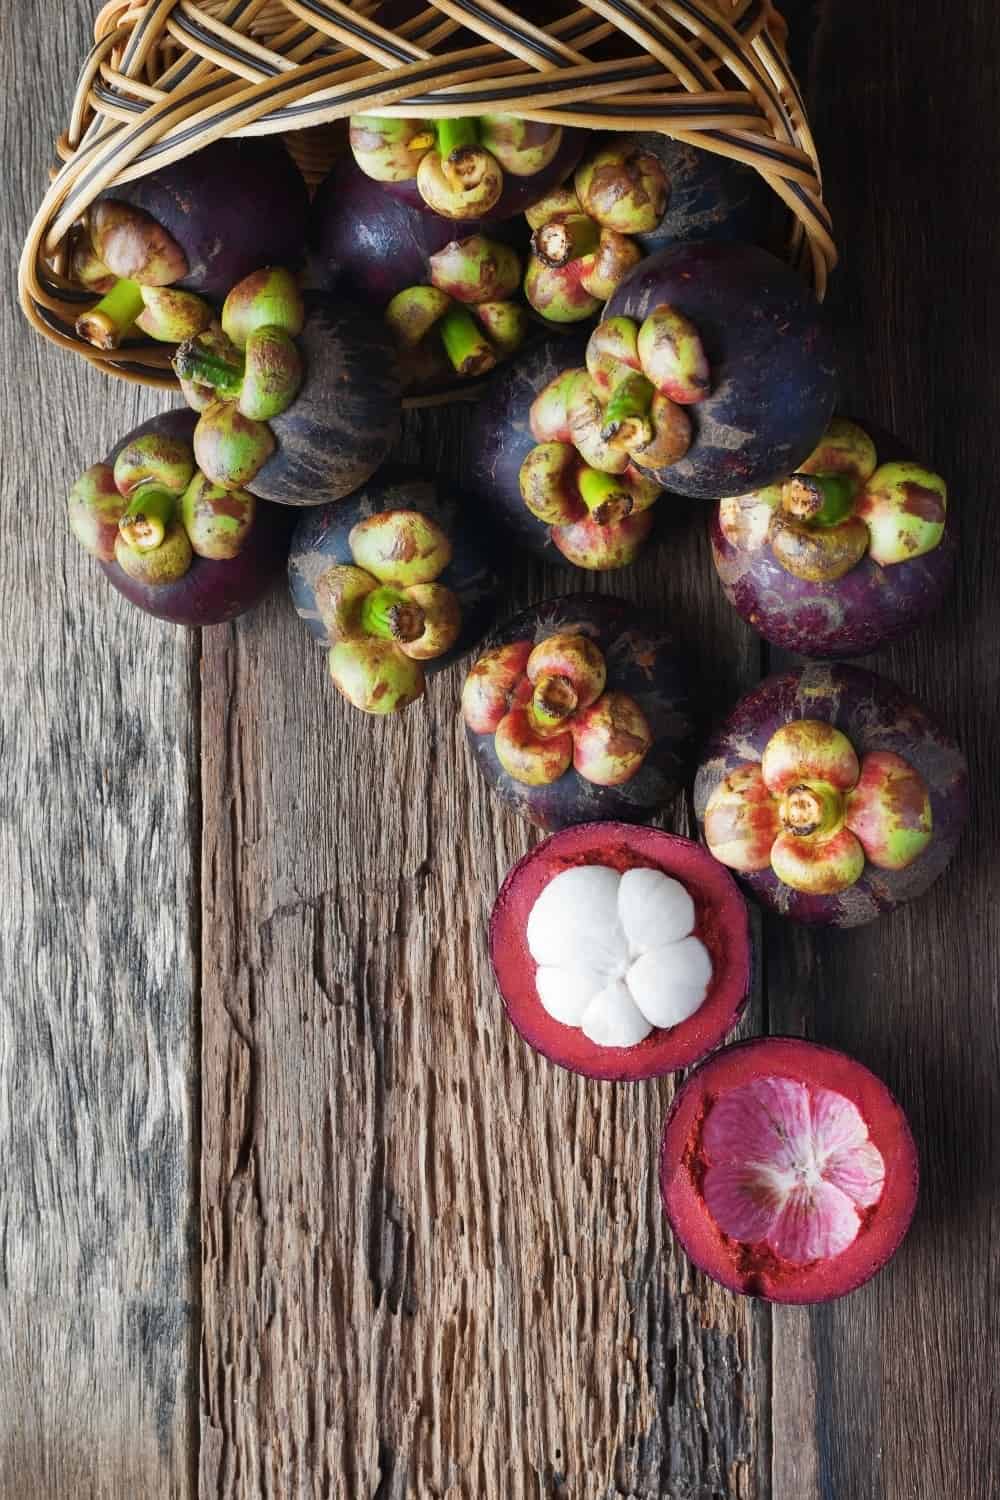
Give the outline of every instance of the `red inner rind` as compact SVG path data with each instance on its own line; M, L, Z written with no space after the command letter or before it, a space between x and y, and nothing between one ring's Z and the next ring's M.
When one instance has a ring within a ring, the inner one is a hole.
M663 1135L660 1168L661 1193L670 1225L691 1260L711 1277L734 1291L786 1303L823 1302L858 1288L884 1266L902 1242L914 1214L919 1184L919 1159L906 1117L886 1085L862 1064L837 1050L793 1038L760 1038L730 1046L708 1060L685 1082L675 1099ZM729 1239L717 1226L700 1194L705 1160L700 1138L704 1120L713 1101L724 1091L771 1076L780 1076L838 1092L857 1106L885 1163L885 1185L879 1202L863 1212L858 1238L839 1255L800 1266L782 1259L763 1244L752 1245Z
M746 907L733 878L706 851L692 841L656 830L611 821L577 826L556 833L530 852L507 874L489 921L491 961L508 1016L524 1040L558 1065L596 1079L633 1082L690 1066L717 1045L737 1022L749 991L751 951ZM532 908L545 885L567 867L599 863L622 872L633 867L656 868L684 883L697 908L695 934L706 944L713 962L711 990L697 1013L674 1028L654 1030L645 1040L629 1048L599 1048L578 1029L558 1023L541 1005L535 983L536 964L527 947L527 922Z

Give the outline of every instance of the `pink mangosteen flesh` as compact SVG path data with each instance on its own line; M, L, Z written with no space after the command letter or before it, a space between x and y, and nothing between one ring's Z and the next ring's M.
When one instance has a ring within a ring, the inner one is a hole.
M796 1038L765 1037L725 1047L698 1067L677 1093L664 1130L660 1162L661 1193L668 1222L693 1264L731 1291L776 1302L806 1304L830 1301L857 1289L883 1268L899 1247L912 1221L919 1187L919 1159L906 1116L886 1085L863 1065L839 1051Z
M859 667L815 662L798 671L768 678L740 700L709 741L695 780L694 809L706 843L765 907L798 922L841 927L859 926L924 893L949 865L968 814L968 769L960 749L924 708L889 681Z
M557 1065L594 1079L629 1082L662 1075L691 1065L717 1046L735 1025L747 1000L751 968L751 951L746 907L732 876L697 844L675 835L618 822L600 822L563 829L530 851L507 875L492 911L489 930L491 961L507 1015L523 1039ZM595 1043L576 1026L561 1024L542 1005L536 984L537 965L528 947L528 919L545 886L567 869L597 865L620 873L641 868L662 872L683 885L694 902L695 918L693 933L709 952L712 968L707 994L696 1010L678 1025L655 1029L632 1046L606 1046Z

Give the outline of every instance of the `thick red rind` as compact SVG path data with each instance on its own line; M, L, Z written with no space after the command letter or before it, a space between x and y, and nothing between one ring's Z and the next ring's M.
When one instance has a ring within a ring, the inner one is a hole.
M776 1302L804 1304L831 1301L862 1286L888 1262L903 1240L913 1218L919 1189L919 1159L905 1114L885 1084L858 1061L837 1050L795 1038L766 1037L733 1044L705 1061L686 1081L675 1098L664 1129L660 1162L660 1185L666 1215L678 1240L693 1263L716 1281L734 1291ZM881 1200L870 1210L855 1242L838 1256L802 1267L782 1262L768 1252L758 1256L723 1235L712 1218L695 1182L697 1143L707 1106L722 1087L729 1089L768 1076L783 1076L838 1092L856 1104L885 1163L885 1184Z
M632 1082L668 1073L692 1065L719 1044L737 1022L746 1002L750 986L751 950L746 906L734 880L706 851L692 841L657 830L616 822L600 822L563 829L540 844L509 871L493 908L489 929L491 961L508 1017L525 1041L559 1066L597 1080ZM673 1029L656 1031L631 1048L599 1048L576 1029L557 1022L542 1007L535 984L536 965L528 949L526 935L528 916L543 887L564 868L587 863L602 863L622 870L639 866L659 869L683 882L694 899L697 916L696 933L712 953L713 981L711 992L696 1014Z

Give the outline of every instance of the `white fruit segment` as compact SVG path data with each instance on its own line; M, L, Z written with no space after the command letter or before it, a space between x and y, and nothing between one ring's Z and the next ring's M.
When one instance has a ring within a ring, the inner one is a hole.
M674 1027L694 1014L705 999L713 975L708 949L693 933L696 917L694 902L683 884L656 870L634 869L621 874L601 864L563 870L543 888L529 915L526 934L529 951L537 963L536 986L543 1009L561 1024L579 1028L598 1046L631 1047L644 1039L654 1028Z
M725 1092L710 1108L701 1137L708 1161L703 1184L704 1201L721 1232L743 1243L764 1244L785 1261L801 1264L838 1255L856 1239L861 1226L861 1212L879 1201L884 1187L885 1167L881 1153L870 1139L866 1123L854 1103L837 1092L781 1077L762 1078Z

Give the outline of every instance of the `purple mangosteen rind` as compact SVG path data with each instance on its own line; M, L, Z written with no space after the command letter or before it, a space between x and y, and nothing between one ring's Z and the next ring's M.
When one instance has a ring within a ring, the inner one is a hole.
M422 204L416 206L384 192L384 185L368 177L348 154L339 159L318 189L311 208L309 236L311 266L315 283L324 290L363 296L375 309L383 309L398 292L427 281L429 258L453 241L484 233L523 252L527 247L530 233L523 218L486 226L484 219L457 221L442 218Z
M714 240L743 241L779 253L782 238L787 236L787 212L755 168L656 132L645 132L636 138L642 149L657 157L671 186L666 210L657 228L634 236L647 256L669 246L694 241Z
M842 1050L796 1036L776 1034L729 1042L700 1061L685 1078L672 1099L661 1134L658 1168L661 1199L671 1229L692 1264L733 1292L775 1302L817 1303L852 1293L883 1269L897 1252L911 1227L919 1196L920 1158L909 1121L898 1098L881 1077ZM837 1290L818 1295L783 1295L776 1286L765 1292L763 1285L748 1285L749 1277L726 1276L719 1264L709 1265L694 1243L693 1232L674 1203L675 1171L673 1160L678 1154L674 1133L679 1118L691 1112L689 1100L695 1099L695 1119L701 1118L700 1099L714 1097L713 1076L737 1059L762 1054L769 1060L764 1075L800 1077L802 1050L820 1062L825 1058L857 1077L864 1077L879 1099L882 1111L892 1117L895 1139L897 1180L890 1185L896 1222L889 1233L883 1235L882 1247L875 1258L858 1257L853 1273L844 1277L836 1256L825 1263L833 1272Z
M304 366L304 381L292 405L268 423L277 448L246 487L255 495L285 506L312 506L339 500L367 481L384 460L399 436L401 420L401 388L395 349L389 332L374 314L319 292L305 293L306 324L296 341Z
M606 821L562 829L531 849L507 872L491 911L489 923L489 951L494 976L507 1017L524 1041L558 1066L598 1081L635 1082L687 1068L712 1051L739 1022L752 992L753 952L747 908L734 879L697 844L681 836L620 821ZM504 984L505 968L516 961L521 981L532 960L522 933L512 942L509 928L523 878L553 859L560 859L574 846L568 868L578 861L580 843L598 845L596 864L625 850L639 867L657 868L684 884L694 900L697 915L696 928L723 964L723 972L715 973L705 1007L674 1028L656 1028L642 1043L623 1048L602 1048L579 1037L575 1028L562 1026L543 1011L534 983L529 987L536 1003L525 1007Z
M435 580L455 593L461 607L462 629L454 644L440 656L421 660L424 672L431 676L472 651L495 622L500 582L492 565L487 537L477 529L462 495L438 480L406 465L383 466L378 475L345 500L309 510L301 516L294 528L288 562L288 581L294 607L316 642L326 649L332 644L316 603L316 588L323 573L333 565L352 565L355 561L350 545L350 532L357 523L379 513L397 510L418 511L438 524L452 545L452 559Z
M224 561L194 556L187 572L175 582L154 587L129 577L115 561L98 564L111 585L128 601L145 612L167 622L195 627L225 623L249 611L266 596L284 567L288 551L290 528L289 513L264 501L258 501L253 525L239 555ZM198 415L185 407L164 412L137 427L119 441L105 462L113 465L120 451L135 438L151 432L191 443Z
M504 173L502 193L495 205L480 217L480 223L490 227L520 215L560 184L575 170L590 140L590 132L565 126L561 141L551 161L531 177L519 177L509 172ZM398 182L380 182L376 185L382 191L411 207L426 207L413 178Z
M109 189L100 198L128 203L150 215L179 245L188 259L188 273L176 286L219 300L246 275L266 265L282 265L294 269L303 262L310 200L305 181L283 144L272 135L252 138L219 140L148 175Z
M811 658L840 659L864 655L888 644L918 627L939 607L952 582L958 547L953 509L947 509L943 536L936 547L916 558L882 567L867 554L841 578L828 583L799 579L780 564L767 541L752 549L738 547L723 533L719 505L712 513L711 536L714 563L727 598L741 617L774 646ZM875 442L879 464L915 458L911 449L878 426L851 417Z
M566 336L552 336L499 369L471 417L469 442L471 487L486 508L491 523L502 537L547 562L565 562L551 538L552 528L529 511L522 496L519 475L524 460L537 443L529 423L531 405L539 393L565 369L584 368L588 332L575 332Z
M627 316L639 324L661 303L673 306L693 322L708 355L712 385L707 398L686 407L694 431L691 445L683 459L654 473L665 489L694 498L713 499L744 494L789 475L814 450L826 429L836 400L837 380L832 344L818 304L803 280L783 262L757 246L724 241L699 241L668 248L638 263L607 304L604 317Z
M654 741L637 774L619 786L599 786L588 781L571 766L555 783L532 787L516 780L499 763L493 734L466 730L469 745L481 774L500 800L536 826L551 832L573 825L598 821L648 822L658 814L680 788L686 772L692 727L687 688L672 635L656 618L622 599L581 594L567 595L536 605L507 620L484 641L483 651L524 639L537 643L556 633L581 634L594 641L604 656L607 670L607 689L625 693L637 702L649 725Z
M927 848L903 870L885 870L867 862L858 881L835 895L816 895L794 890L780 881L771 868L737 875L763 906L799 923L847 928L865 924L924 893L950 864L968 814L968 771L962 751L926 710L893 683L861 668L839 664L813 663L798 671L769 677L743 698L711 737L695 779L694 810L702 830L706 806L714 790L737 765L760 761L770 737L782 726L798 719L820 719L845 733L860 760L873 750L896 753L920 774L929 792L933 834Z

